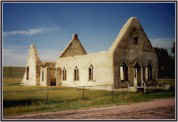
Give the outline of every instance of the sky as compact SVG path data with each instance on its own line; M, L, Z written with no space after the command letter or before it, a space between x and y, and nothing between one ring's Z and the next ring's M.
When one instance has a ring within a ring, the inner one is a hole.
M69 3L23 3L5 3L4 1L3 6L3 65L8 66L25 66L27 59L29 47L32 43L36 46L41 60L50 61L55 61L61 52L72 38L72 33L77 33L82 44L88 53L96 52L106 50L111 46L113 42L116 38L120 30L129 18L133 16L137 18L140 22L153 46L168 49L169 53L175 38L175 3L123 3L119 2L111 3Z

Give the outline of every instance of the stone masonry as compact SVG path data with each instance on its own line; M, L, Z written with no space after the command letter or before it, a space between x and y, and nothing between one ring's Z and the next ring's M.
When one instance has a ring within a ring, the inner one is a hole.
M130 17L122 28L116 39L108 50L94 53L87 53L80 41L77 34L74 34L72 39L67 46L62 52L59 56L55 62L44 62L40 61L37 51L34 45L31 45L27 62L26 69L22 83L25 85L39 85L43 86L52 85L60 85L68 87L80 87L84 86L89 88L98 89L109 89L113 88L117 89L122 88L128 88L132 90L137 90L137 88L142 87L146 85L151 82L155 82L157 78L158 72L158 59L155 51L152 45L139 21L136 17Z

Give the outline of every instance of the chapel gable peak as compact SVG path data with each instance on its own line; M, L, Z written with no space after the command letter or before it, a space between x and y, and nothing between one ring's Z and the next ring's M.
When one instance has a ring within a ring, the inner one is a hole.
M60 55L60 57L69 57L79 55L83 55L87 54L86 50L85 50L80 41L78 37L78 34L74 33L72 36L72 40L70 40L70 41L66 47Z
M138 19L135 17L130 17L128 20L121 29L117 37L110 48L111 51L114 52L120 48L124 49L131 48L136 48L146 50L152 50L152 46L151 43L146 34L144 31L144 30Z

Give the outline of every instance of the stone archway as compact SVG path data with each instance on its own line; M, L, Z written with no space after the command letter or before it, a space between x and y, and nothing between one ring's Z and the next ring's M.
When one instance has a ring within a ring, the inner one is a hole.
M150 63L146 66L145 70L147 71L145 71L146 81L148 81L152 80L152 64Z
M137 62L134 66L134 87L141 87L141 67Z

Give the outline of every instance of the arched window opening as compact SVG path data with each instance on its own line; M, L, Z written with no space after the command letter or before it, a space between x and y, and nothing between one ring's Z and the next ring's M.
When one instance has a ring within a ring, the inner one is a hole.
M137 30L135 26L133 29L133 32L137 32L135 31Z
M120 79L124 81L128 81L128 66L124 63L123 62L120 66Z
M152 67L150 63L148 66L148 80L152 80Z
M67 73L65 67L63 70L63 80L65 81L67 78Z
M29 67L27 67L26 70L26 80L29 80Z
M56 73L57 76L56 77L58 81L64 80L63 79L62 74L63 76L63 69L62 71L60 67L58 67L57 70L57 75Z
M74 72L74 81L80 80L79 79L79 71L77 67L75 67Z
M134 44L138 44L138 37L134 37Z
M137 62L134 67L136 69L139 71L140 71L141 67Z
M134 74L134 84L137 86L141 86L141 65L137 63L136 63L134 67L134 71L135 69Z
M89 74L89 80L93 80L93 66L91 65L88 70Z
M42 81L44 81L44 71L42 71Z
M143 66L142 69L142 76L144 82L146 79L145 75L146 69L147 68Z

